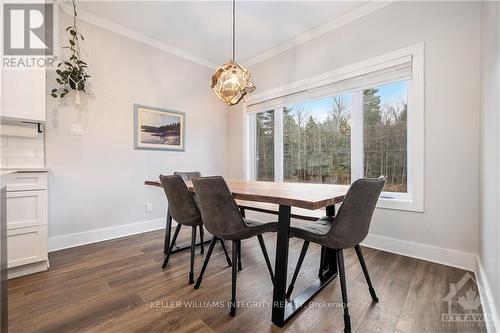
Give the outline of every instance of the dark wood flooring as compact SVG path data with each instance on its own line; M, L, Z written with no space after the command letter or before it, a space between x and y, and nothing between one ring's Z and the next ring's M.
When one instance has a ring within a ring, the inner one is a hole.
M256 239L242 241L243 270L238 277L238 301L243 302L233 319L228 315L229 309L226 305L230 298L231 286L231 270L227 265L220 245L216 246L201 288L195 291L192 285L188 285L189 251L173 254L166 270L160 269L164 256L162 252L163 230L49 253L51 267L49 271L9 280L9 332L34 332L292 332L343 332L340 287L338 281L333 282L316 297L314 303L281 329L270 322L271 310L268 304L272 299L272 285ZM449 283L457 283L467 272L462 270L364 247L365 259L380 300L378 304L372 303L360 266L353 250L345 250L348 292L353 332L482 332L484 328L456 324L448 326L442 324L441 315L447 311L447 303L442 301L449 291ZM294 295L317 276L319 247L312 244L296 284ZM292 273L301 245L300 240L291 240L289 279ZM271 260L274 264L275 235L267 235L265 238ZM203 257L197 249L196 276L201 266ZM190 235L187 227L180 237L185 242ZM477 287L473 283L470 288L477 296Z

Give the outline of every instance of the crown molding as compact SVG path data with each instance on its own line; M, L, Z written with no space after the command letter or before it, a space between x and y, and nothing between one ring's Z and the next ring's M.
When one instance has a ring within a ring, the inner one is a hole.
M363 17L398 1L399 0L389 0L387 1L374 1L351 11L342 16L330 21L293 38L270 49L259 55L243 61L244 66L249 67L266 60L277 55L326 33L330 32L340 27Z
M128 28L104 18L80 9L78 9L78 19L118 34L137 41L144 44L161 50L168 53L192 62L211 69L215 69L218 65L204 58L195 55L158 40L136 31ZM69 4L60 2L60 7L65 14L71 16L73 15L73 9Z
M261 54L243 61L244 66L249 67L261 62L306 42L363 17L400 0L388 0L386 1L373 1L344 15L310 30L272 48ZM168 44L99 16L80 9L78 11L78 18L83 21L132 39L144 44L161 50L168 53L211 69L215 69L218 65L209 60L180 49ZM59 6L66 15L72 15L72 7L67 3L59 2Z

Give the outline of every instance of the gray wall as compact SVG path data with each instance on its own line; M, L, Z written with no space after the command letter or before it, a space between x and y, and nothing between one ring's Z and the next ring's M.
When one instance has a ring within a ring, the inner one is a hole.
M500 155L500 41L500 3L487 1L483 2L481 34L482 38L481 49L481 131L480 144L481 148L480 193L480 255L483 267L490 285L493 298L497 306L500 306L500 179L499 175L500 165L499 161Z
M74 95L63 103L48 96L46 139L46 164L51 169L49 187L49 239L71 234L147 221L145 226L162 225L162 219L165 215L165 199L161 189L145 187L144 179L156 179L159 173L170 173L176 170L198 170L205 174L225 174L227 161L227 107L213 96L209 86L212 70L171 55L122 36L81 21L79 27L85 38L84 57L89 64L91 97L82 97L82 105L77 106L73 103ZM133 150L133 103L143 104L186 112L186 152L149 151ZM84 130L83 136L70 135L70 124L83 124ZM65 37L63 30L70 23L68 15L60 14L61 38ZM53 71L48 78L48 89L54 88L55 78ZM145 213L146 202L153 202L153 213ZM85 239L85 235L80 235L79 240Z
M480 2L397 2L384 8L307 42L256 65L251 68L255 84L260 92L422 42L425 46L425 213L419 213L379 209L375 213L370 234L406 242L402 246L410 249L414 243L430 245L427 250L433 253L435 247L444 249L453 257L463 257L457 251L473 254L478 253L479 183L479 121L480 79L479 75L480 59ZM230 141L241 148L241 115L236 109L231 116ZM241 150L234 149L230 155L230 169L233 177L243 177L243 158Z

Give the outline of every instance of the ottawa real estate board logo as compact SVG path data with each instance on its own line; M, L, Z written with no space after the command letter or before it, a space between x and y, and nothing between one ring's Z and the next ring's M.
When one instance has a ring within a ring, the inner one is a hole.
M3 3L2 7L3 15L3 37L2 35L3 42L2 67L10 69L32 69L44 67L52 67L55 60L54 53L54 4L50 3Z

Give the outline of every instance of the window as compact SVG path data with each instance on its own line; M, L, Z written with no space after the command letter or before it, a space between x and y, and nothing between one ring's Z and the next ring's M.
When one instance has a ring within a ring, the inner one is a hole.
M363 90L363 129L364 139L363 164L365 177L375 178L383 174L387 180L383 191L392 192L407 193L407 82L403 81Z
M247 106L247 161L247 177L254 180L349 185L354 180L364 177L375 178L382 175L386 177L386 183L378 207L423 211L423 46L413 47L329 73L284 87L252 96Z
M270 111L260 112L256 114L256 156L257 172L256 179L260 181L274 181L274 111Z
M289 182L324 183L335 184L351 184L351 171L350 162L351 158L350 141L350 95L343 95L287 105L283 109L283 137L285 149L283 158L284 166L284 181Z

